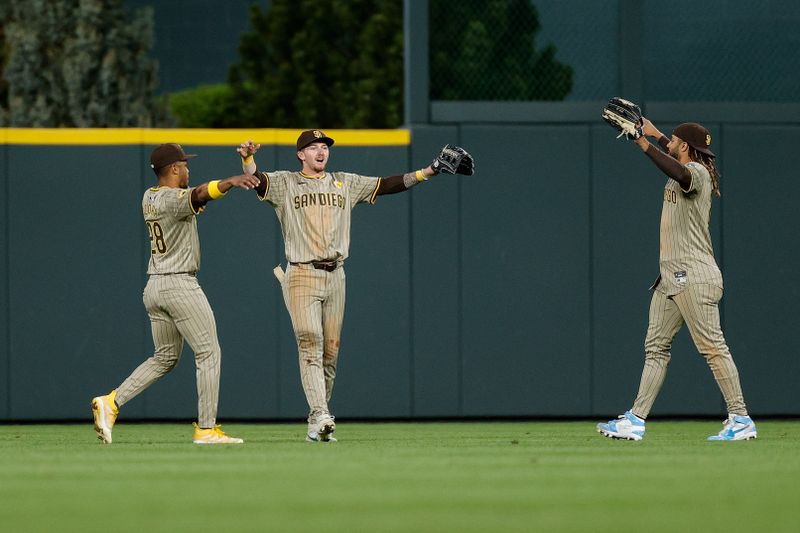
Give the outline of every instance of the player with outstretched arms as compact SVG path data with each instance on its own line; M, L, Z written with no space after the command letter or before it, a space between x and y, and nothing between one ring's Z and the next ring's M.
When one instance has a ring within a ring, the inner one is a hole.
M256 191L259 199L270 204L275 210L282 229L287 263L285 274L278 266L275 271L281 283L284 300L290 315L297 343L301 381L309 408L306 440L313 442L332 442L335 423L329 407L336 373L345 303L345 278L344 265L349 253L352 208L361 203L374 204L378 196L406 191L439 172L472 175L473 159L462 148L446 145L430 165L423 169L384 178L364 176L348 172L331 172L326 170L333 140L320 130L307 130L300 134L296 143L296 155L301 168L295 171L257 171L254 156L260 146L249 140L238 148L245 174L255 173L260 181Z

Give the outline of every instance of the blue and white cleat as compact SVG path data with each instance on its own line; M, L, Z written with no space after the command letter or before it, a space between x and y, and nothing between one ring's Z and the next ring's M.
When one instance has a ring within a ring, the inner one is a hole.
M642 440L645 432L645 421L635 415L629 410L615 420L612 420L606 423L599 423L596 430L603 435L611 438L638 441Z
M734 441L754 439L757 438L757 433L756 426L752 419L748 416L730 415L724 423L723 429L716 435L709 436L706 440L713 441Z

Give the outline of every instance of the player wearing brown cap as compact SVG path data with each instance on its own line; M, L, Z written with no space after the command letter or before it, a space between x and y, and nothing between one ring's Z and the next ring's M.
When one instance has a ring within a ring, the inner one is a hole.
M423 169L385 178L369 177L347 172L327 172L326 167L334 140L319 130L307 130L300 134L296 143L296 155L301 165L300 171L257 172L253 156L260 146L249 141L238 147L245 173L256 173L261 181L257 189L258 198L274 206L282 228L287 266L285 274L279 267L275 271L281 282L285 302L291 318L298 349L301 380L309 407L307 441L329 442L337 440L333 437L335 422L329 408L336 372L345 302L345 282L344 263L349 254L351 211L359 203L375 204L377 196L402 192L440 172L472 175L473 163L471 156L459 147L446 145L430 165Z
M644 117L637 117L638 107L624 100L615 99L610 102L612 126L623 125L622 134L628 135L669 179L664 190L660 230L660 274L653 287L645 346L645 361L638 394L631 409L615 420L599 424L596 429L605 436L640 441L645 433L645 421L665 379L673 338L685 322L698 351L705 357L727 405L728 417L719 433L707 440L733 441L757 438L756 426L748 414L743 397L738 372L722 332L718 306L723 294L722 276L714 258L709 227L712 196L720 196L720 176L715 163L715 155L711 150L711 136L706 128L696 123L685 123L678 126L669 139ZM620 110L619 114L634 120L632 126L613 114ZM656 139L661 149L647 141L647 135Z
M221 444L242 443L242 439L227 436L216 423L219 389L221 349L218 341L214 315L196 276L200 266L200 247L196 219L208 202L222 197L233 187L253 190L260 181L253 175L241 175L213 181L190 188L188 162L194 155L185 153L181 145L170 143L160 145L151 152L150 165L158 178L158 185L145 191L142 203L143 217L149 233L151 252L147 271L149 278L142 297L150 319L155 351L154 355L146 360L111 393L93 398L91 402L96 432L99 440L107 444L112 443L112 430L120 408L177 365L185 338L195 354L198 401L198 421L195 425L193 442L199 444Z

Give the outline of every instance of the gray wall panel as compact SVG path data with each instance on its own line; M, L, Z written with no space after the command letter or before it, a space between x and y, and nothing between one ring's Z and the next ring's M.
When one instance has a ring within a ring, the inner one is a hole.
M589 281L589 198L588 127L533 127L464 127L461 141L473 149L476 161L484 161L479 183L462 187L463 283L464 415L492 415L579 414L589 409L589 305L588 301ZM553 157L569 145L570 157Z
M139 147L116 147L109 149L49 146L44 157L41 147L13 147L9 148L9 191L10 249L13 255L10 267L10 300L12 399L11 418L86 418L91 397L114 387L143 353L141 332L143 310L141 291L143 285L140 152ZM129 411L134 415L141 413L134 408Z
M630 142L616 140L604 124L416 127L411 147L334 147L330 167L372 175L400 173L425 166L444 142L459 142L476 157L478 172L473 178L438 176L407 193L379 198L377 206L359 206L354 213L348 290L339 375L332 408L339 417L393 417L614 415L631 406L640 377L650 295L647 289L658 272L658 229L664 178ZM0 352L0 418L22 420L87 418L89 398L114 388L153 351L148 319L141 301L148 250L139 206L143 190L155 181L145 162L151 146L78 147L5 145L6 189L0 217L9 222L0 236L0 258L7 258L8 294L0 294L0 330L10 350ZM784 161L797 126L710 125L723 173L723 198L714 202L711 233L727 287L722 309L724 330L741 373L746 399L754 414L797 414L800 409L791 379L800 369L790 348L796 290L789 281L797 253L791 220L797 180ZM204 261L199 279L214 309L224 355L219 417L304 419L307 409L299 380L296 348L289 317L270 269L284 260L282 239L274 210L245 191L232 191L226 198L212 203L199 220ZM670 371L652 414L721 414L725 409L713 377L684 329L675 340ZM193 354L187 345L178 369L123 408L122 418L196 418L196 397ZM228 147L186 147L201 156L191 163L193 185L240 171ZM263 168L297 168L293 147L263 147L258 160ZM49 191L33 185L29 176L46 176L60 186ZM34 394L43 402L25 401Z
M461 413L461 390L460 315L459 298L461 271L459 256L461 232L459 226L461 186L479 186L479 177L455 177L441 174L417 186L410 194L412 213L412 253L413 263L411 285L413 292L413 365L414 371L413 412L415 416L450 416ZM456 141L458 132L455 127L414 128L412 168L425 168L445 143Z
M7 172L7 146L0 146L0 193L2 197L0 201L0 419L9 417L10 380L9 337L8 321L9 315L9 276L8 267L9 263L7 234L9 229L8 222L8 198L9 194Z
M408 192L379 197L375 206L359 205L353 210L350 257L347 263L347 299L337 382L332 405L333 412L341 416L411 416L410 324L411 316L409 280L410 274L409 205L410 197ZM403 173L409 170L407 147L373 147L368 149L341 148L335 151L336 162L331 168L350 170L364 175L383 176Z
M608 126L598 125L592 128L592 177L593 199L592 219L593 249L593 356L592 404L594 413L608 415L617 414L630 407L637 392L644 357L643 346L651 294L647 289L658 276L659 224L663 195L663 181L645 156L631 142L615 139Z
M762 127L729 125L723 129L724 154L722 186L724 207L725 279L724 317L728 342L739 369L746 402L753 413L800 414L800 396L797 392L797 377L800 373L800 360L797 356L794 335L797 325L797 302L800 290L794 281L799 254L796 223L797 199L800 195L796 166L786 163L794 149L792 145L800 130L796 127Z

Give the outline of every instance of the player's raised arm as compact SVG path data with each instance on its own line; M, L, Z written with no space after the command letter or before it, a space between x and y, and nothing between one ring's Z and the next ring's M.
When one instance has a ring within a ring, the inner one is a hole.
M242 169L244 174L256 174L257 169L254 157L255 153L260 149L261 145L253 142L252 139L240 144L240 145L236 150L242 158Z
M655 165L669 177L679 183L684 190L690 190L692 179L691 174L686 166L680 153L680 149L674 150L674 146L682 143L675 143L675 138L669 140L647 119L643 116L640 107L634 103L616 96L610 100L603 110L602 118L619 132L618 137L625 137L634 141L645 154L653 161ZM655 137L666 153L650 143L646 136Z
M642 131L645 136L651 137L657 140L658 144L664 152L668 151L669 138L665 135L649 120L643 116L641 117L642 123Z
M652 125L650 121L642 117L644 125L648 126L647 130L642 129L645 134L634 141L662 172L672 179L678 182L683 190L690 190L692 178L688 168L680 161L675 157L679 157L680 144L686 143L674 143L666 139L666 137ZM644 135L652 135L659 138L659 145L664 146L666 153L650 143ZM678 148L673 151L673 144Z
M210 201L218 199L224 196L230 189L235 187L249 190L257 188L259 184L259 179L255 176L251 174L243 174L220 180L213 180L195 187L192 191L192 204L195 209L198 209Z
M266 193L267 181L258 171L254 158L255 153L260 149L261 145L250 140L240 144L240 145L236 150L239 154L242 160L242 171L246 174L252 174L256 176L259 181L258 185L255 187L256 191L261 198Z
M474 160L471 155L462 148L448 144L440 151L428 167L401 175L395 175L382 179L375 195L395 194L409 189L419 183L441 172L452 174L472 175L474 171Z

